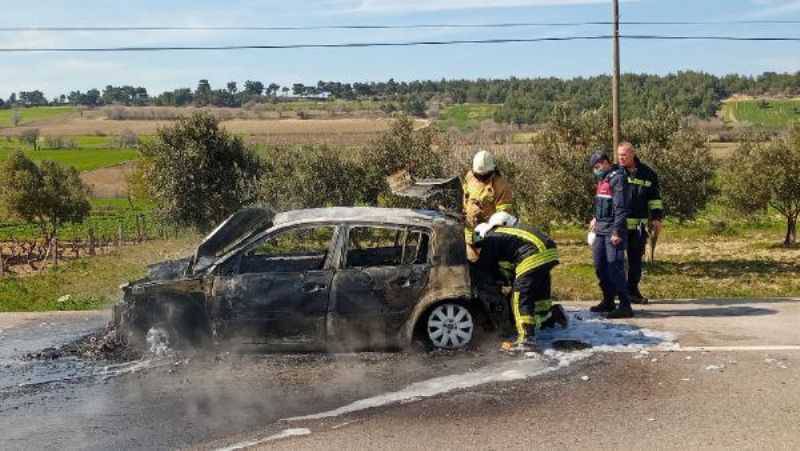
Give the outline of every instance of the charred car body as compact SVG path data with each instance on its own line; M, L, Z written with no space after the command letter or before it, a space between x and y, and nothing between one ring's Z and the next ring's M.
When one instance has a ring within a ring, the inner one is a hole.
M465 250L463 226L457 219L438 211L373 208L331 208L290 211L275 215L267 209L245 209L231 216L200 244L193 257L154 265L148 277L123 286L124 298L114 309L114 322L128 342L142 342L147 331L154 327L166 331L171 341L196 345L225 341L307 349L350 350L406 347L417 340L437 348L459 348L469 345L483 328L508 328L509 314L503 295L493 280L483 284L471 273Z

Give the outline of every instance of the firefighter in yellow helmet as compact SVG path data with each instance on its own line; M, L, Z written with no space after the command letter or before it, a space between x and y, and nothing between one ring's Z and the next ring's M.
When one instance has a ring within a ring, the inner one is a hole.
M495 225L514 219L512 189L505 179L497 169L494 157L491 153L485 150L480 150L473 158L472 170L466 174L463 184L463 208L465 216L465 235L468 257L471 262L476 262L478 258L478 253L474 245L474 231L479 224L488 223Z

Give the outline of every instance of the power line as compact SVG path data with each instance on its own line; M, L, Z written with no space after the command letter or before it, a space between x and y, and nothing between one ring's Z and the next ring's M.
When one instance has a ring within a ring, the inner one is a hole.
M312 31L335 30L385 30L408 29L489 28L555 27L571 27L612 25L611 21L587 21L583 22L519 22L478 24L478 23L446 23L386 25L372 24L301 26L93 26L85 27L51 26L0 27L0 32L105 32L156 31ZM732 20L730 21L621 21L619 25L642 26L672 26L695 25L796 25L800 24L800 20Z
M608 40L614 37L609 35L597 35L595 36L574 36L530 38L513 38L462 40L387 42L284 44L254 44L232 45L188 46L126 46L122 47L30 48L0 48L0 53L70 52L147 52L170 51L217 51L252 50L307 49L365 48L372 47L403 47L428 46L473 45L552 42ZM620 39L631 40L698 41L737 41L766 42L800 42L800 37L757 37L701 35L691 36L669 35L621 35Z

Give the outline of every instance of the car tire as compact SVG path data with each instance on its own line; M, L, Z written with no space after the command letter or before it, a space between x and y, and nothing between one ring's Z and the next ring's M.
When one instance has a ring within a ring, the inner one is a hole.
M427 349L457 350L466 348L472 345L475 341L479 328L476 315L464 302L454 301L445 301L431 307L423 318L420 324L420 332L421 338Z

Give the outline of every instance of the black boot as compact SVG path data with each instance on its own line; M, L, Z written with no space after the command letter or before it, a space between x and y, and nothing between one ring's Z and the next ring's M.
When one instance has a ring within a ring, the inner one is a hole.
M630 305L624 305L624 304L619 306L619 307L608 313L607 318L610 319L625 319L634 317L634 313Z
M594 313L609 313L615 310L616 307L613 298L611 299L605 299L598 304L590 308L590 311Z
M638 304L645 305L649 303L649 300L642 295L639 290L638 285L632 285L629 289L630 296L632 304Z
M543 322L541 327L544 329L549 328L553 328L557 325L563 329L567 328L569 320L567 315L562 305L556 304L552 306L550 312L550 316L547 320Z

